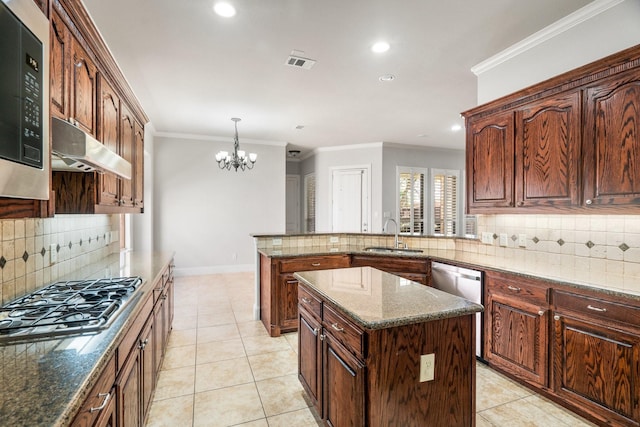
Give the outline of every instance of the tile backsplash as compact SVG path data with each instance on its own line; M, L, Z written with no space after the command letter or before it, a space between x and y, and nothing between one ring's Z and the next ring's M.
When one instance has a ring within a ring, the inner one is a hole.
M119 250L119 215L59 215L53 218L34 218L10 220L0 220L0 300L3 304L52 282L78 268L101 259ZM54 257L50 256L54 250Z

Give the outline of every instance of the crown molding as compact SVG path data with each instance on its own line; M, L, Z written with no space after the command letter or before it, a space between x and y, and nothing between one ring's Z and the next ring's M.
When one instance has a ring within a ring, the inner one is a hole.
M472 67L471 71L477 76L526 51L533 48L581 23L586 21L603 12L625 1L626 0L596 0L591 3L535 33L510 47Z
M225 137L196 134L179 133L169 132L155 132L152 136L159 138L167 138L180 139L206 141L222 142L226 143L230 141L233 142L233 137ZM274 146L280 146L285 147L288 143L280 141L262 140L243 138L239 138L240 144L246 143L247 144L265 145Z

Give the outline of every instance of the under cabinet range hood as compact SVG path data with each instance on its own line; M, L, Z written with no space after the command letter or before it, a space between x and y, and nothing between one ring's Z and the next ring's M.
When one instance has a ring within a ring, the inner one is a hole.
M52 153L51 167L55 171L64 171L87 172L96 171L102 173L109 172L125 179L131 179L132 171L131 163L121 157L91 136L69 122L53 117L51 125Z

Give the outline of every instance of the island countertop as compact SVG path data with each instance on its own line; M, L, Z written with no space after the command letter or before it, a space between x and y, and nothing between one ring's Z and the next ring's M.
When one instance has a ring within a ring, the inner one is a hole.
M293 275L301 282L310 287L335 306L341 309L363 328L374 330L472 314L483 311L483 306L464 299L370 267L354 267L337 269L297 272Z

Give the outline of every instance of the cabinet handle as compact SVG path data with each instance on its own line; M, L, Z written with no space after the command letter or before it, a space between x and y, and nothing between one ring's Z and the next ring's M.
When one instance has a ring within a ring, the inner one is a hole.
M554 318L555 321L559 321L560 320L560 316L559 315L555 315Z
M524 206L524 202L523 201L519 201L517 204L517 206Z
M103 403L98 407L91 407L90 409L90 413L96 412L101 410L105 408L110 398L110 393L100 393L99 392L98 397L104 397Z
M308 304L310 304L311 303L311 299L304 297L301 298L301 299L303 303Z
M545 313L545 311L543 310L539 310L538 312L539 316L543 316Z
M314 267L317 267L321 265L321 263L318 262L310 264Z
M593 203L591 199L588 199L584 202L588 205L591 205Z
M512 286L513 285L508 285L508 289L515 292L520 292L521 290L521 288Z
M605 308L601 308L595 307L591 305L588 305L587 308L594 311L601 312L605 312L608 310Z
M313 334L316 335L318 334L319 330L319 328L314 328L313 330Z
M340 327L339 327L337 323L333 323L332 325L331 323L331 327L336 331L340 332L344 332L344 328Z

